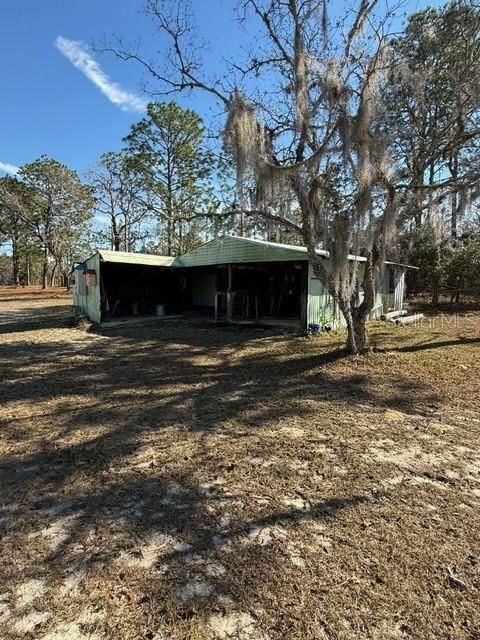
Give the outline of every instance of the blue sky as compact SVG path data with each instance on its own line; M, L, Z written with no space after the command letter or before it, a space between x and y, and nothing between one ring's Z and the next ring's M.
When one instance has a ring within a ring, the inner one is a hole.
M2 91L0 126L0 163L19 166L44 154L54 157L82 173L105 151L118 149L131 124L142 117L141 105L145 97L141 93L142 73L136 65L121 62L108 55L88 52L89 45L115 33L132 40L142 37L148 45L161 51L164 46L155 32L151 20L141 12L143 0L2 0L0 31L0 79ZM213 73L223 57L232 57L238 51L245 36L234 19L235 0L194 0L194 9L200 33L211 43L211 53L206 56L207 68ZM179 100L205 116L216 111L207 96L196 94ZM104 73L117 87L107 87L110 99L72 63L89 67L95 78ZM411 0L406 7L414 11L428 4L420 0ZM95 63L85 56L91 56L101 68L91 66Z
M115 33L133 40L139 36L163 49L150 19L141 13L142 0L25 0L21 2L2 0L0 30L0 75L2 91L0 126L0 163L19 166L44 154L54 157L83 173L103 152L118 149L131 124L142 117L142 113L134 110L125 110L113 103L62 54L54 43L59 36L72 41L83 41L87 46ZM227 56L239 43L241 35L233 20L233 2L219 0L214 11L205 9L213 6L214 1L195 2L199 26L218 51ZM116 82L125 90L142 97L141 89L142 73L137 66L119 61L106 54L91 53L112 82ZM204 112L212 103L199 94L181 102Z

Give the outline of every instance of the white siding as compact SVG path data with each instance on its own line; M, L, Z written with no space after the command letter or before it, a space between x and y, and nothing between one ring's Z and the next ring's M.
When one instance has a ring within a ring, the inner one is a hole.
M403 310L404 299L405 285L405 271L399 268L395 268L395 279L394 302L394 310L399 311Z
M96 272L96 285L86 285L85 289L86 293L83 295L79 294L75 285L74 284L73 294L74 304L80 308L83 314L87 316L92 322L101 322L101 304L100 281L100 259L98 253L87 260L84 264L86 269L94 269Z
M309 263L308 278L307 319L307 329L309 324L317 324L321 327L327 323L334 329L339 329L346 326L345 320L343 315L339 308L334 305L332 298L325 289L320 281L314 275L312 266ZM379 319L382 313L382 294L380 290L376 295L376 300L375 305L369 315L369 319ZM358 277L360 281L363 279L364 263L358 263ZM363 301L363 288L359 289L359 302Z

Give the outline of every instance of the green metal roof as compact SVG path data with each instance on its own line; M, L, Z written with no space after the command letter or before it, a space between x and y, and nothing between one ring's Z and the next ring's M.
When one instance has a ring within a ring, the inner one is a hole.
M272 242L256 239L225 235L205 243L183 255L175 257L150 254L124 252L101 249L97 252L102 262L163 267L197 267L215 265L242 263L295 261L308 261L308 255L306 247ZM349 255L349 259L364 263L367 259L362 256ZM326 258L330 255L328 251L319 249L316 254ZM398 265L408 268L416 268L409 265ZM386 264L398 264L386 261Z
M222 236L204 244L177 258L174 266L181 267L188 267L240 263L307 260L306 254L302 252L301 248L288 245L283 245L233 236Z
M170 256L166 256L151 254L135 253L107 250L98 250L98 253L102 262L111 263L132 264L136 265L169 267L173 265L175 258Z
M188 267L240 263L290 261L308 261L307 247L270 242L256 239L225 235L210 241L176 258L173 267ZM317 250L317 254L329 258L329 252L322 250ZM365 261L364 257L351 255L350 260Z

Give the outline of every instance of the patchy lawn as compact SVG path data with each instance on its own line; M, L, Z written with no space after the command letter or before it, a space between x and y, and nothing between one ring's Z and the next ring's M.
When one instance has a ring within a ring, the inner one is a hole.
M140 639L173 640L196 639L279 640L288 639L480 639L480 313L432 317L420 327L372 326L372 342L380 349L362 357L340 357L341 336L331 335L308 339L166 321L96 334L65 327L64 319L71 301L60 291L50 298L28 291L1 290L0 295L0 637L57 640Z

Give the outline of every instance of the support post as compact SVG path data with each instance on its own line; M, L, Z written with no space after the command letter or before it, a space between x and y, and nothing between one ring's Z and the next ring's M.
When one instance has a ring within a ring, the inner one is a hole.
M227 300L227 321L232 323L233 317L233 303L234 295L232 291L233 281L233 268L230 263L227 268L228 270L228 277Z

